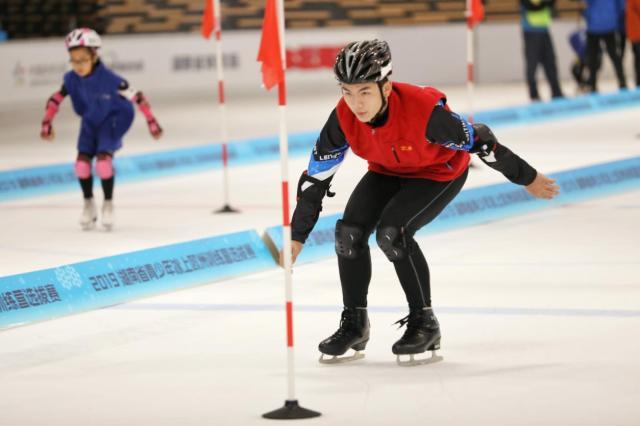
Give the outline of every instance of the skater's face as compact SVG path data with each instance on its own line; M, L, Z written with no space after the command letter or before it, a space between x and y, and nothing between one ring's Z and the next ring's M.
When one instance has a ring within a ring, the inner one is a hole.
M383 101L387 99L391 91L391 81L386 81L382 87L382 94L378 87L378 84L373 82L357 84L341 84L342 95L346 103L355 116L362 122L368 122L372 120L380 110L383 104Z
M70 58L70 62L72 66L73 71L81 77L84 77L90 74L95 63L97 59L96 53L91 49L84 47L78 47L80 48L75 48L69 51Z

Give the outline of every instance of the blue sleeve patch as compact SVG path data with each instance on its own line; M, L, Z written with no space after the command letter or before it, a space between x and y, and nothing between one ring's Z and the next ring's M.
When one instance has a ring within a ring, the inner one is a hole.
M465 133L468 133L468 140L466 144L462 146L462 149L466 151L470 151L473 147L475 138L475 132L473 127L471 123L464 118L465 117L458 116L460 119L465 129Z
M308 167L308 175L313 176L331 169L340 164L344 160L348 145L346 145L335 150L322 154L317 153L317 149L315 147L311 156Z

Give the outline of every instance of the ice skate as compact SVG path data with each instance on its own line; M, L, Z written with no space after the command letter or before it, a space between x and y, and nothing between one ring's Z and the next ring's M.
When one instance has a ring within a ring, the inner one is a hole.
M339 328L334 334L320 343L319 348L321 355L319 361L320 363L329 364L341 363L358 360L364 358L364 350L369 339L369 322L366 308L344 308L342 314ZM356 352L351 355L343 356L350 348ZM331 358L325 358L325 354L331 356Z
M113 204L112 200L105 200L102 207L102 219L101 217L103 227L108 231L112 230L114 222Z
M90 230L94 228L97 219L97 215L95 203L92 197L91 199L84 199L84 205L82 214L80 220L80 224L83 230Z
M431 308L425 308L423 309L411 310L408 316L396 322L401 327L407 323L407 328L401 338L392 346L392 352L397 355L397 363L401 366L413 366L434 363L444 359L436 354L436 350L440 349L440 344L441 336L438 322ZM426 351L431 351L431 356L426 356ZM403 356L408 355L408 359ZM415 355L419 355L418 359Z

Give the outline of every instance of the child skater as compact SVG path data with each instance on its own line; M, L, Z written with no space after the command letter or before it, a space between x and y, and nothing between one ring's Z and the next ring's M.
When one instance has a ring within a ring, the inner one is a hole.
M101 62L97 51L101 46L101 39L94 30L87 28L80 28L74 30L65 37L65 45L69 54L72 71L65 73L62 87L47 100L45 116L41 126L41 138L47 141L53 140L55 135L52 122L64 97L69 95L75 112L81 117L81 123L77 146L78 153L75 164L75 173L79 180L84 198L84 206L80 221L83 230L94 229L97 218L97 212L93 194L92 159L96 158L96 172L101 180L104 196L102 208L102 225L108 230L112 229L114 221L113 206L114 175L113 158L116 151L122 147L122 139L130 127L134 117L134 110L131 103L135 102L145 117L153 139L160 139L162 130L152 113L149 103L142 93L131 88L127 81L110 70Z

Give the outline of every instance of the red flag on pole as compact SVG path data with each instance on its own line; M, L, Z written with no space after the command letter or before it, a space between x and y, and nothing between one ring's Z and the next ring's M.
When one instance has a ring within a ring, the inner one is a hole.
M201 25L201 33L204 38L209 39L215 27L214 5L213 4L214 0L205 0L205 5Z
M484 19L485 15L484 6L481 0L471 0L471 13L469 17L469 23L471 27L476 25Z
M277 13L275 0L267 0L266 2L261 40L257 60L262 63L261 69L262 73L262 78L264 86L268 90L284 81L284 70L283 65Z

